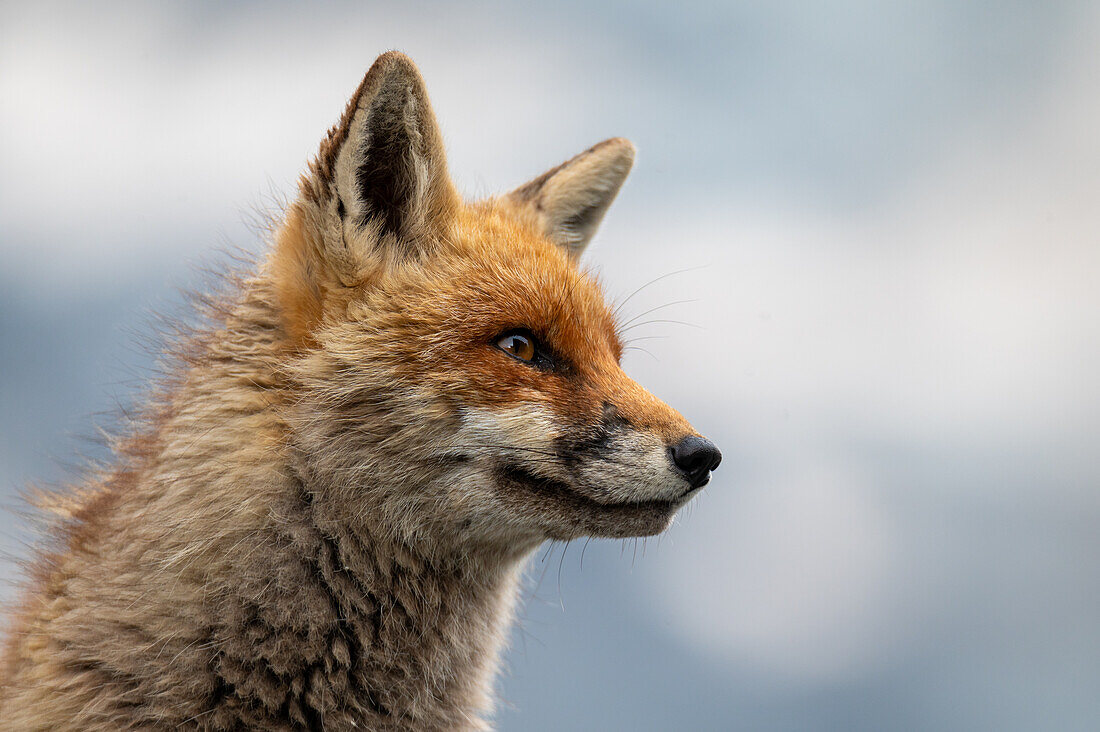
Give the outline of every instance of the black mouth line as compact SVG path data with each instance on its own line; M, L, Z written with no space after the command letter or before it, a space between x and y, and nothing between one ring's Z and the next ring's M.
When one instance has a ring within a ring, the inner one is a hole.
M512 463L502 463L498 469L499 476L510 483L518 484L536 493L558 499L579 508L591 511L616 512L632 512L667 511L671 510L696 489L692 489L673 500L652 500L603 503L578 492L566 482L537 475L523 467Z

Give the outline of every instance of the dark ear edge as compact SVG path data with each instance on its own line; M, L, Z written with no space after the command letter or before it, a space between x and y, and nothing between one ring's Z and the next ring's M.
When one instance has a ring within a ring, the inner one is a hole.
M594 235L603 218L631 170L635 156L635 146L625 138L612 138L598 144L514 190L505 197L513 204L533 214L544 235L567 250L573 257L579 257Z
M343 237L371 239L384 247L398 242L406 252L417 249L417 244L455 205L458 198L448 174L442 138L420 73L409 58L394 50L377 58L352 97L339 123L329 132L311 166L312 179L302 187L305 195L337 221Z

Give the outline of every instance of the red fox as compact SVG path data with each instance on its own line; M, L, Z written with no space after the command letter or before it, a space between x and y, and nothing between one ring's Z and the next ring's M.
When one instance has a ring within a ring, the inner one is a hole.
M626 376L619 365L623 344L597 282L578 268L578 259L633 165L634 147L625 139L606 140L506 195L472 203L462 200L449 176L441 136L421 76L409 58L393 51L377 58L312 161L262 263L225 300L212 324L180 345L178 371L149 400L140 420L114 447L115 463L51 506L58 520L52 543L38 553L22 603L12 615L0 679L0 727L6 730L183 729L488 729L493 707L492 686L525 559L545 540L656 535L707 482L722 457L683 417Z

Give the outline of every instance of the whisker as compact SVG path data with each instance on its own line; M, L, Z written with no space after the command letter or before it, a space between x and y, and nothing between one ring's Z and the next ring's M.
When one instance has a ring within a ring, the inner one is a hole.
M627 346L623 348L624 352L629 350L640 351L648 355L656 361L659 362L659 359L651 352L647 349L641 347L633 346Z
M636 315L626 321L620 325L620 328L628 326L635 321L644 316L662 309L682 304L695 303L700 301L697 299L685 299L668 303L651 308Z
M643 336L632 338L627 341L627 346L628 345L644 340L666 339L670 336L664 335L651 335L647 336Z
M557 582L557 586L560 606L563 612L565 611L564 602L564 598L561 589L561 574L565 556L568 549L572 542L566 542L561 555L559 562Z
M581 551L580 564L580 568L583 572L583 562L585 554L585 551L592 538L593 537L588 537L585 542L583 546Z
M624 333L635 328L653 324L663 323L683 325L689 327L704 330L703 326L696 324L678 320L666 319L651 319L653 320L644 321L632 325L626 328L620 329L619 334Z
M705 268L702 264L698 266L692 267L674 271L660 276L644 284L631 293L629 296L618 304L612 314L615 318L621 310L631 299L650 286L669 277Z

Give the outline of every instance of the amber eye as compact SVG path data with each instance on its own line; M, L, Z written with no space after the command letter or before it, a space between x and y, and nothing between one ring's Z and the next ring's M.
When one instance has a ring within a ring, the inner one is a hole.
M497 347L514 357L525 362L534 362L536 355L536 350L534 338L529 333L523 332L511 332L500 337L496 343Z

